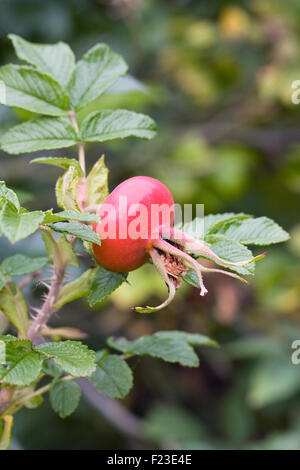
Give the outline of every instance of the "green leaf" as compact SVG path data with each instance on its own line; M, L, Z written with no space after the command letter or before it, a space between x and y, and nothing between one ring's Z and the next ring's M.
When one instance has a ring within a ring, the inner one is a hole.
M109 353L108 349L101 349L96 352L96 363L97 363L105 357L109 355Z
M29 409L35 409L41 405L44 401L43 397L41 395L37 395L27 400L24 404L24 406Z
M177 229L178 228L193 237L197 239L204 239L206 234L210 233L211 228L220 222L226 220L233 218L247 218L251 217L242 213L234 214L236 213L225 213L223 214L211 214L207 216L203 217L198 217L189 222L183 224L181 223L177 225Z
M95 353L85 345L78 341L72 341L69 340L57 342L45 343L38 345L35 349L49 358L53 359L56 364L69 374L73 376L80 377L90 376L94 372L96 367L95 360Z
M13 127L4 134L1 138L1 149L11 154L16 154L34 152L40 150L64 148L71 147L77 143L77 136L76 132L68 118L52 118L43 117L39 118L36 118Z
M158 332L151 336L144 336L134 341L129 341L124 338L120 338L116 339L111 337L107 341L110 346L126 354L139 355L149 355L153 357L160 358L168 362L175 363L177 362L184 366L192 367L196 367L199 365L199 361L198 357L191 346L217 346L216 342L205 336L197 334L188 333L177 331L161 331L163 332Z
M26 340L18 340L14 341L6 342L6 365L0 365L0 379L7 384L21 386L28 385L36 380L42 368L42 360L38 352L33 351L30 341Z
M84 55L77 65L69 84L69 90L73 107L77 110L83 107L97 98L113 85L118 78L126 73L127 69L127 65L119 55L115 53L105 44L97 44Z
M1 268L2 272L6 275L22 275L26 274L42 269L48 262L48 258L44 257L31 257L20 254L17 254L13 256L5 259L1 264Z
M242 213L224 213L222 214L210 214L204 217L204 232L205 234L214 233L213 229L214 231L215 226L222 222L233 219L241 219L239 220L248 219L252 217L252 216Z
M67 239L64 235L59 238L59 240L55 239L51 230L44 229L42 232L42 237L45 244L46 250L49 257L53 260L56 265L71 265L78 266L79 262L78 261L77 255L71 243Z
M21 66L10 64L0 67L0 80L5 84L5 92L1 104L8 106L21 108L35 113L53 116L61 116L66 114L70 108L70 101L69 97L58 82L51 77L45 74L26 66Z
M81 128L81 140L85 142L102 142L110 140L132 136L138 137L146 139L150 139L154 137L156 133L157 127L154 121L149 117L143 114L139 114L132 111L122 110L111 111L110 109L92 113L83 122Z
M43 221L44 217L44 213L41 211L37 211L21 213L19 214L15 207L8 201L3 208L0 214L0 229L5 237L9 239L11 243L15 243L22 239L26 238L35 232Z
M77 202L77 197L80 184L80 176L78 172L75 167L71 166L65 174L59 178L56 184L55 191L56 192L57 204L62 208L66 210L72 210L76 211L80 209Z
M119 273L107 270L101 267L97 272L93 279L90 289L88 300L89 304L91 307L95 305L103 300L121 285L126 279L126 275L123 273Z
M69 265L78 266L79 264L77 254L73 246L67 239L65 235L63 235L59 238L58 243L58 247L60 254L60 258L64 264L65 266Z
M53 214L49 211L47 211L44 221L44 224L47 224L65 220L76 220L76 221L92 223L96 222L100 222L100 218L98 215L91 213L81 213L76 211L66 210L61 212Z
M161 339L169 339L182 340L193 346L203 346L218 347L218 343L210 338L204 335L196 333L189 333L182 331L170 330L172 331L161 331L156 333L157 337Z
M183 278L185 282L186 282L192 286L198 288L200 288L199 277L195 270L193 269L189 269Z
M12 190L6 187L6 183L4 181L0 181L0 202L2 198L2 200L11 202L15 207L18 211L20 208L20 204L17 196L15 192Z
M21 291L16 284L12 283L8 283L0 292L0 309L4 314L10 321L18 330L25 338L28 326L28 317L27 306L25 300Z
M149 87L129 74L125 74L127 75L123 77L120 77L114 85L107 90L106 95L123 95L132 93L132 94L136 93L140 93L144 95L149 95L150 91Z
M69 222L60 222L48 225L55 231L62 233L66 233L70 235L73 235L85 241L91 242L96 244L101 245L101 241L97 233L87 226L82 224L75 223Z
M161 340L160 338L154 337L147 337L149 338L142 337L143 341L140 341L131 348L130 349L130 353L138 355L148 355L152 357L163 359L165 361L173 363L178 363L183 366L192 367L199 367L199 361L198 357L191 346L187 342L180 340L181 341L174 340L170 338Z
M205 240L209 242L211 248L215 254L222 258L231 262L245 261L253 258L252 252L246 247L238 242L228 238L222 235L207 235ZM210 259L217 264L224 267L243 275L254 275L255 269L255 262L250 263L244 266L229 266L213 259L208 257L205 258Z
M0 272L0 291L2 290L6 283L6 277L2 274Z
M89 223L100 222L100 218L97 214L91 213L85 212L87 213L80 213L75 211L67 210L55 214L56 217L57 215L60 219L75 220Z
M75 411L78 406L81 396L81 390L77 383L73 381L68 381L62 380L58 382L55 382L50 389L49 396L51 405L53 409L61 418L65 418L70 415Z
M204 237L204 219L199 217L196 217L196 218L189 222L176 224L176 228L177 228L182 231L194 238L199 239L203 239Z
M119 355L107 355L98 360L96 370L90 380L96 387L98 391L111 398L123 398L128 394L133 384L133 379L131 370L125 361Z
M46 157L41 157L43 158L36 158L29 163L33 163L46 164L63 168L67 170L72 166L76 168L77 171L80 176L83 176L83 172L80 164L78 160L70 158L47 157Z
M280 227L277 223L266 217L258 217L260 218L241 220L231 220L225 221L217 226L211 233L223 235L242 244L249 245L268 245L285 241L289 239L289 234Z
M89 293L92 281L96 273L95 269L90 269L85 271L82 275L73 281L65 285L60 292L59 297L54 307L58 310L65 304L85 296Z
M0 335L0 341L2 341L6 343L9 342L14 341L18 341L18 338L15 336L8 334L4 335Z
M0 335L4 333L8 330L9 326L9 322L8 318L4 315L2 311L0 309Z
M104 154L94 165L87 178L87 205L100 205L105 199L109 195L108 184L108 170L105 164Z
M54 378L58 378L63 374L63 370L59 367L56 365L54 361L50 359L46 359L43 363L43 371L45 374L50 376Z
M51 76L56 80L64 87L68 84L75 67L75 58L73 53L69 46L62 42L55 44L37 44L27 41L20 37L14 34L10 34L8 37L10 38L13 44L16 54L18 58L27 62L32 65L36 66L39 70Z

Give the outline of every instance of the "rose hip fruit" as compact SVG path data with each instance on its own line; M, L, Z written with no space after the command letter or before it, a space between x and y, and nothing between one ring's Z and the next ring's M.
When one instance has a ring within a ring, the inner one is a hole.
M137 176L126 180L119 185L114 190L99 207L98 214L101 218L100 222L94 224L94 229L99 235L101 239L101 246L94 244L93 249L95 257L102 266L109 270L124 273L137 269L150 259L167 285L169 292L168 298L159 307L136 307L137 311L145 313L159 310L170 303L174 296L176 290L180 285L180 279L184 277L189 269L193 269L197 275L201 295L208 293L203 283L202 272L219 272L241 280L247 282L235 273L215 268L209 268L200 264L191 254L197 257L208 258L229 268L233 266L243 266L261 258L264 254L248 260L235 263L218 257L206 242L194 238L174 227L174 200L168 188L159 181L153 178L144 176Z
M148 260L150 251L153 243L152 237L160 235L160 226L163 221L161 216L159 217L156 224L152 216L151 207L155 205L164 205L166 214L170 214L169 224L173 226L174 218L174 200L168 188L159 181L153 178L144 176L137 176L126 180L116 187L99 208L98 214L101 218L101 222L93 226L102 240L101 246L97 245L93 247L95 256L101 265L110 270L120 272L126 272L134 270L141 266ZM129 231L130 227L135 228L131 225L138 216L140 221L140 230L141 234L140 238L131 238Z

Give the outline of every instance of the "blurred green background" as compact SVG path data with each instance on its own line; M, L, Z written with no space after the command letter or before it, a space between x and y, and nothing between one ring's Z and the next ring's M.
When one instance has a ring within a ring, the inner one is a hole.
M78 57L96 42L106 42L126 59L132 76L138 80L122 80L99 101L98 107L111 108L122 107L143 112L155 118L159 126L158 136L151 142L132 140L88 146L88 168L104 153L110 172L110 189L114 188L121 180L134 175L147 175L158 178L168 186L179 203L205 203L205 214L231 211L270 216L292 233L292 240L285 245L267 248L267 258L257 265L257 275L248 288L234 280L216 275L205 276L209 294L202 300L198 291L183 285L171 307L146 317L133 312L131 306L158 302L167 293L163 283L150 264L129 275L129 284L125 284L97 309L90 311L84 300L69 304L53 320L53 324L77 326L88 333L90 346L100 349L109 335L123 335L133 338L162 329L179 329L206 334L220 341L221 349L200 350L200 369L186 369L149 358L131 359L136 385L121 407L107 402L101 405L109 417L103 417L88 400L82 400L80 407L72 417L64 421L54 415L46 401L38 410L25 410L16 415L13 447L29 449L118 449L163 448L186 449L300 449L300 367L291 363L291 341L300 338L300 134L299 130L300 106L292 103L292 81L300 79L300 4L298 0L169 0L0 0L0 63L17 62L6 34L15 33L35 42L68 41ZM28 165L32 155L14 157L0 153L0 177L18 192L23 203L30 209L55 207L54 183L60 172L56 169ZM14 252L41 253L44 247L38 235L12 247L1 238L0 259ZM30 118L25 112L0 107L0 135L9 125ZM26 291L32 305L37 302L42 291L37 283ZM41 155L75 156L75 151L68 149Z

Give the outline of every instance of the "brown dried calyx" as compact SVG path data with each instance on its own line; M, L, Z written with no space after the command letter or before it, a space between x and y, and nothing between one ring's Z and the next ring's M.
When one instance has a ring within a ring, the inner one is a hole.
M174 279L175 287L179 289L181 282L180 278L184 276L188 270L188 269L181 260L177 257L169 253L164 252L160 250L159 249L159 254L162 260L166 270L169 275Z
M175 296L176 290L180 285L181 278L184 278L189 269L193 269L198 279L200 291L200 295L203 296L208 292L204 284L203 279L202 272L218 272L238 279L243 282L247 282L237 274L220 269L207 267L199 262L198 258L208 258L229 268L233 267L243 266L262 258L265 254L243 261L233 262L219 257L212 249L209 244L202 240L196 239L184 232L176 228L168 228L165 233L161 232L161 237L153 240L149 254L155 267L167 285L169 294L166 300L157 307L135 307L136 311L142 313L149 313L158 311L170 304Z

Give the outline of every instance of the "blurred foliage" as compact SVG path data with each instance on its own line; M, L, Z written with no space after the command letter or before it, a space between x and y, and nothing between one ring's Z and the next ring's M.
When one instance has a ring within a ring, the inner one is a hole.
M124 405L142 421L143 433L137 440L121 434L85 401L72 418L62 421L51 414L47 402L35 411L22 411L16 418L16 448L37 449L94 448L140 448L219 449L223 448L300 449L300 376L296 366L291 363L291 342L300 338L300 222L299 214L300 182L300 144L299 129L300 107L292 103L292 82L300 78L300 5L298 0L252 0L248 1L212 0L85 0L43 0L1 0L0 34L0 59L3 64L12 60L12 50L6 37L7 33L15 33L33 41L42 42L63 40L69 43L79 56L95 42L106 42L125 57L137 82L131 78L117 84L96 106L107 108L123 107L149 113L159 123L159 136L152 142L129 141L92 145L88 148L89 168L103 152L109 168L111 188L127 177L142 174L159 178L170 188L177 203L205 203L205 213L231 211L270 216L293 233L291 241L284 246L268 249L266 259L258 264L256 278L249 287L240 286L237 281L212 275L207 280L209 294L204 300L191 288L183 285L176 300L169 308L157 315L143 316L133 313L131 306L161 299L166 290L149 264L130 274L127 282L93 313L80 301L64 308L62 315L54 320L57 325L68 324L88 332L91 346L100 349L107 335L123 335L133 338L162 329L180 329L207 334L217 339L222 346L220 350L201 352L201 364L198 370L187 370L151 359L133 360L137 386ZM55 205L53 185L59 170L36 165L33 169L28 163L32 156L12 157L0 154L0 176L16 189L23 203L31 209ZM1 239L0 258L16 251L42 255L43 246L37 235L13 248ZM0 132L4 131L8 124L29 118L23 111L0 108ZM33 305L44 290L37 282L28 292ZM74 151L67 150L50 155L75 157Z

